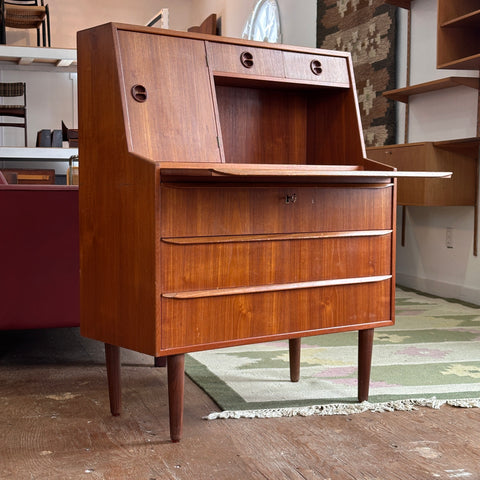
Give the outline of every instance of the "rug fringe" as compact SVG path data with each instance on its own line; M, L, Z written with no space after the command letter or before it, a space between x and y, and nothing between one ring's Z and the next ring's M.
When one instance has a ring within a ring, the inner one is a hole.
M441 408L445 404L456 407L467 408L480 408L480 398L467 399L439 400L433 397L429 399L409 399L375 403L365 402L354 404L341 403L337 404L317 405L302 407L292 407L268 409L248 410L214 412L202 418L207 420L224 419L257 418L271 418L320 415L318 416L339 415L348 415L360 413L368 411L375 412L382 412L405 411L417 410L417 407L427 407L437 409Z

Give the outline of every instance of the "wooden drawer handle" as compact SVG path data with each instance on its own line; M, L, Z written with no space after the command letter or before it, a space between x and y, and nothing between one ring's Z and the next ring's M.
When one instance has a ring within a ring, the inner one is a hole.
M240 56L240 60L242 64L245 68L249 68L253 67L254 63L253 59L253 55L249 52L247 51L243 51Z
M311 71L316 75L318 76L319 75L322 73L322 65L320 61L318 60L312 60L310 64Z
M138 102L142 103L146 101L147 97L147 92L146 88L142 85L137 84L131 87L131 93L134 99Z

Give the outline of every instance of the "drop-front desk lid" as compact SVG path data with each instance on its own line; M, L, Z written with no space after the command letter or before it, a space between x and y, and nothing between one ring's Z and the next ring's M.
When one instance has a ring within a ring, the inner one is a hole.
M378 168L368 169L359 165L296 165L274 164L242 164L212 163L156 162L162 177L195 177L212 180L249 178L253 179L278 178L293 178L298 179L302 178L311 180L322 177L365 178L397 178L401 177L448 178L452 177L452 172L428 171L399 171L392 167L365 159L370 165Z

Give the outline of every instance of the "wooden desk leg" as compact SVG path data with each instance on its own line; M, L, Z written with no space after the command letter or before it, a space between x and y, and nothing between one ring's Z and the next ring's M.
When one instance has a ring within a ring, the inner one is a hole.
M110 408L112 416L118 416L121 412L121 374L120 351L120 347L105 343L105 352L107 375L109 392Z
M374 329L367 329L365 330L359 330L358 345L358 398L360 402L368 400L369 391L370 377L372 354L374 333Z
M182 434L183 420L184 390L184 364L185 358L184 354L168 356L167 361L168 392L169 402L170 435L173 443L179 442Z
M300 377L300 372L301 350L301 338L295 338L293 339L289 339L289 351L290 373L290 378L291 382L298 382Z

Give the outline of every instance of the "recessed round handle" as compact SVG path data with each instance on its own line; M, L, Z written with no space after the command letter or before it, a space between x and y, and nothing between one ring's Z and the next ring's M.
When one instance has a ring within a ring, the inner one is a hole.
M312 60L310 64L311 71L316 75L320 75L322 72L322 66L320 61L318 60Z
M131 87L131 93L134 99L138 102L142 103L146 101L147 97L147 92L146 88L142 85L137 84Z
M253 56L250 52L247 51L243 51L240 56L240 60L242 64L245 68L250 68L254 65Z

